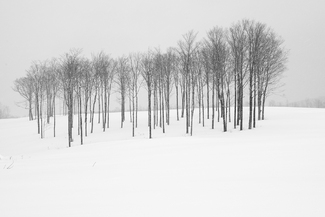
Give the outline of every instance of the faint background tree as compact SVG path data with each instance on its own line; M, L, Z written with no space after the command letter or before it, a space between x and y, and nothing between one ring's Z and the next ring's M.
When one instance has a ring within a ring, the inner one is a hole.
M9 106L6 106L2 104L1 103L0 101L0 119L6 119L11 117L10 115L10 111L8 107Z

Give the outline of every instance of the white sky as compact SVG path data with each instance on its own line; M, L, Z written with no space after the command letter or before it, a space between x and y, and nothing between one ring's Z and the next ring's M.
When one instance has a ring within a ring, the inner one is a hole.
M146 0L137 1L127 0L92 0L88 1L76 0L57 0L53 1L37 0L22 1L12 0L0 0L0 103L9 106L13 115L20 115L23 111L15 106L16 102L22 101L21 97L11 89L15 79L23 76L33 60L44 60L59 56L73 48L82 48L84 56L89 56L102 50L115 57L132 52L145 51L150 47L159 47L163 49L170 46L174 46L184 33L192 29L199 32L199 39L205 37L206 32L215 26L228 27L239 20L246 18L262 22L273 28L285 41L286 48L290 50L288 69L283 80L286 84L283 94L287 100L292 101L325 96L325 1L321 0L295 1L291 0L276 0L270 1L252 0L248 1L236 0L229 1L207 0L190 1L180 0L166 0L162 1Z

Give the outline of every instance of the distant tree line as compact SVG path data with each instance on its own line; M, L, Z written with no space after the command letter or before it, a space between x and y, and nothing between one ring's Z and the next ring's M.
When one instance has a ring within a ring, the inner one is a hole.
M269 102L269 106L274 107L296 107L313 108L325 108L325 97L321 97L317 98L308 98L303 100L292 102L278 102L274 100L272 100Z
M228 28L215 27L209 31L204 39L197 41L197 33L190 31L184 35L175 48L171 47L164 51L153 49L143 53L134 53L117 58L113 58L103 52L95 54L89 59L82 56L80 50L71 50L60 57L45 61L34 61L27 71L26 76L15 80L13 89L28 101L30 121L36 119L38 132L43 139L44 124L53 117L54 131L55 136L56 99L63 101L62 109L68 118L68 139L70 148L72 140L73 116L78 114L78 133L82 138L93 132L94 121L101 124L103 131L110 126L110 98L113 91L118 93L120 106L121 120L121 129L126 117L126 111L130 110L130 119L132 123L132 135L134 137L138 122L139 92L143 87L147 92L147 101L149 138L152 138L152 130L159 126L165 133L166 125L170 125L170 107L172 99L176 106L177 120L185 118L185 133L192 135L194 114L198 115L199 123L203 125L210 120L214 129L216 121L222 121L223 131L227 131L231 122L234 127L243 130L244 118L244 98L248 97L249 104L248 117L248 129L256 128L256 120L261 120L265 118L264 110L266 98L278 87L282 74L286 70L287 52L283 45L283 40L270 28L265 24L250 20L242 20ZM98 113L98 120L94 119L94 113Z

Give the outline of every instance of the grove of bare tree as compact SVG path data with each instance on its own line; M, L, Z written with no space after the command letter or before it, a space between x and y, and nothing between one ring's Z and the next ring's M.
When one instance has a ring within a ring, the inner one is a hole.
M92 55L91 59L85 58L82 54L81 50L73 49L58 58L54 58L50 61L34 61L28 70L26 76L15 80L13 89L21 95L28 104L28 110L29 120L36 120L38 133L44 138L44 124L50 124L53 118L54 136L57 111L68 117L68 147L73 141L73 127L77 124L78 134L81 138L81 145L88 135L94 131L94 115L98 114L98 122L102 127L103 131L110 127L110 109L112 92L116 95L120 105L121 121L120 125L122 129L126 118L126 113L129 109L132 126L132 134L134 138L138 123L139 93L143 90L147 92L148 130L151 139L153 129L160 128L165 132L171 122L170 110L173 106L176 110L176 121L185 118L185 133L193 135L194 131L193 127L196 114L200 123L204 127L209 119L213 130L216 122L222 121L222 131L228 131L231 121L234 128L244 129L244 114L248 118L247 129L257 128L257 121L265 119L265 103L268 96L281 86L282 75L286 68L288 53L284 46L284 41L270 28L265 24L251 20L242 20L227 28L215 27L208 31L205 39L198 40L196 32L190 31L183 35L182 39L178 41L177 47L171 47L163 51L155 49L142 53L133 53L126 56L114 58L102 52ZM248 103L248 114L244 113L244 103ZM74 115L78 115L78 122L74 123ZM170 100L173 95L175 100Z

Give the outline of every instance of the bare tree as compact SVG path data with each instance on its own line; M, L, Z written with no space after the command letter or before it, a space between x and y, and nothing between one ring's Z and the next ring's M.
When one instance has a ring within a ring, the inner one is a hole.
M234 69L235 91L234 89L235 94L234 119L234 128L236 128L236 125L240 125L240 130L243 130L243 106L244 90L244 86L246 71L247 64L246 63L247 37L243 26L241 22L237 22L239 23L233 25L230 29L229 43L231 48L231 54L233 59Z
M83 143L83 132L88 135L88 122L91 121L91 133L93 132L95 109L98 109L98 123L102 124L103 131L110 126L110 98L113 86L119 96L121 108L121 129L125 120L126 104L127 99L132 123L132 136L135 136L138 120L138 95L143 83L148 93L148 116L149 138L152 138L152 128L160 126L165 134L165 124L170 125L170 97L175 87L177 119L185 117L185 133L192 135L195 109L198 105L199 124L205 125L205 116L212 121L212 128L215 128L215 121L223 120L223 131L228 131L228 123L233 116L234 128L238 126L243 130L244 104L244 96L249 100L248 129L256 128L256 115L258 120L264 119L264 112L266 97L281 86L282 74L286 68L288 53L283 46L283 40L264 24L249 20L241 20L228 29L224 29L216 27L209 31L206 39L200 42L196 42L197 33L190 31L183 35L176 48L169 48L166 52L162 52L158 49L154 52L150 51L144 54L133 54L116 59L111 58L103 52L93 55L91 61L80 56L81 50L71 50L60 58L49 61L34 61L27 72L26 77L16 79L13 89L19 93L28 103L29 119L36 117L38 132L43 139L45 130L44 124L49 124L52 116L54 121L54 137L56 125L56 97L63 97L63 113L68 115L68 143L70 148L72 141L73 115L78 113L78 133L81 137L81 143ZM181 115L179 111L179 97L181 105ZM233 115L231 111L232 102L234 106Z
M91 70L92 80L93 84L92 91L94 93L92 105L91 124L91 133L93 133L94 120L95 106L97 98L98 98L98 123L100 123L101 110L100 101L101 96L100 93L102 93L101 89L101 78L102 64L100 60L101 60L101 55L100 53L97 55L92 55Z
M165 54L163 56L163 79L165 86L164 93L165 97L166 111L166 122L168 126L170 123L170 96L173 89L173 84L174 78L173 80L173 75L175 75L175 71L177 71L176 67L176 55L173 49L171 48L169 48Z
M19 78L14 81L14 85L13 90L17 92L28 102L29 120L33 120L33 114L32 109L34 89L33 88L33 81L30 75L25 77Z
M259 109L258 113L258 117L264 120L265 116L264 113L265 109L265 103L267 96L273 92L281 86L280 82L282 77L283 72L286 70L286 64L288 60L288 51L284 48L283 43L284 41L272 31L266 36L267 44L264 53L264 61L262 65L259 85L258 90L258 105Z
M254 21L247 20L243 20L243 25L247 36L248 52L248 60L249 82L249 118L248 129L252 129L253 126L254 128L256 123L255 121L256 89L256 78L258 74L259 64L259 57L261 52L262 38L264 34L266 28L265 24L257 23Z
M88 132L88 107L92 92L94 83L94 78L92 74L92 70L90 61L89 60L84 58L85 59L81 59L81 66L80 70L81 75L80 86L81 90L79 90L80 94L83 90L84 106L84 112L85 120L84 118L85 130L85 135L87 138ZM80 101L82 96L80 95ZM81 106L80 104L80 108L81 110Z
M191 118L192 116L190 113L191 89L195 83L192 79L195 79L194 72L195 72L192 67L193 66L193 62L194 56L198 48L198 43L195 42L197 34L193 32L195 31L191 31L184 35L183 36L183 40L179 41L178 44L178 48L177 50L179 54L182 65L183 79L183 81L185 85L184 89L185 91L185 96L186 124L186 134L190 133L189 129L190 129ZM194 94L193 90L191 94Z
M129 74L130 82L127 84L129 84L129 92L130 92L129 96L131 100L132 120L132 135L134 138L135 134L135 129L137 126L138 118L138 94L140 90L141 84L140 76L141 74L141 57L139 53L129 55L130 76Z
M10 118L10 114L8 106L6 106L0 103L0 119L3 119Z
M181 68L179 56L175 53L175 49L174 48L172 52L174 53L173 58L174 58L173 65L174 65L173 78L174 81L173 82L175 87L176 105L177 121L179 121L179 88L181 85Z
M206 98L207 104L206 108L207 118L208 120L210 117L210 84L212 72L210 61L211 50L207 47L209 46L203 46L201 50L202 56L202 61L204 72L203 77L202 79L204 80L206 88Z
M55 138L56 134L56 98L60 87L60 83L59 78L61 68L57 59L53 58L50 63L49 69L51 72L51 78L52 96L52 107L53 125L53 135Z
M68 144L70 148L71 146L71 142L73 142L72 130L73 126L73 114L74 92L74 88L76 84L76 80L77 78L80 65L79 62L80 58L81 50L71 50L70 52L65 54L62 58L61 61L61 65L62 69L60 71L60 77L59 77L63 90L64 98L66 105L68 109Z
M149 135L149 139L153 138L152 137L152 123L151 116L152 118L151 111L151 106L152 90L153 86L154 70L154 62L153 55L151 51L148 51L148 53L144 54L143 55L141 63L142 67L141 72L143 78L145 82L148 95L148 121Z
M125 57L121 57L117 60L117 64L115 82L117 86L117 90L120 94L121 114L121 128L123 128L123 124L125 120L125 100L128 88L129 76L129 72L128 59Z
M35 116L37 116L37 128L38 134L41 134L41 138L43 138L42 123L42 106L43 88L44 86L43 82L43 78L44 64L41 62L33 62L29 70L27 71L28 73L27 77L31 77L31 82L33 85L33 91L35 102Z
M154 94L155 105L154 107L158 114L158 110L159 111L159 115L155 116L158 118L159 117L159 127L162 128L164 134L165 132L165 97L164 93L166 88L165 76L164 74L165 72L164 57L162 53L157 48L155 56L154 85L155 90L154 88L156 94Z

